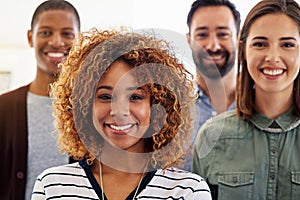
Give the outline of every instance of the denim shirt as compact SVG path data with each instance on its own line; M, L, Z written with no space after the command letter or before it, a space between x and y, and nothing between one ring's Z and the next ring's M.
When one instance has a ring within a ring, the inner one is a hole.
M192 171L202 176L208 183L212 192L213 199L217 199L221 200L225 199L232 200L239 199L248 200L300 200L300 119L294 115L291 110L274 120L273 120L261 114L254 115L249 122L242 120L238 120L235 112L233 111L219 115L211 120L208 120L202 127L196 140L193 159L193 167Z
M196 100L195 105L196 113L196 117L194 120L194 126L193 133L191 139L191 146L194 146L194 143L199 131L201 127L206 121L207 120L217 115L218 114L216 110L211 106L210 100L208 96L204 94L204 92L198 87L196 88L198 96ZM189 171L191 171L192 163L192 157L191 155L184 158L184 170ZM233 102L227 110L231 110L235 109L235 102Z

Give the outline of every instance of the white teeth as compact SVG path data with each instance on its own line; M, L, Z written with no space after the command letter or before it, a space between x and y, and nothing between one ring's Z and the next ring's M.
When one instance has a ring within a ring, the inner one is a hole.
M57 58L64 57L64 54L62 53L55 53L51 52L50 54L50 52L46 54L50 57Z
M264 74L274 76L279 75L283 73L283 69L263 69L263 72Z
M220 56L211 56L211 59L215 60L219 60L222 59L222 55L218 55Z
M207 57L206 55L206 59L209 60L220 60L224 57L222 55L218 55L217 57L217 55L213 56L208 55Z
M135 125L133 124L131 124L123 126L118 126L110 124L109 127L115 130L122 131L129 129Z

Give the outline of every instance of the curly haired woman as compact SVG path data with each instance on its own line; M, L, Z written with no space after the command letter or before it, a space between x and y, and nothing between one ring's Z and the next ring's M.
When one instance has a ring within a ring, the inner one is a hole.
M156 38L151 34L139 34L126 30L108 30L102 31L93 29L89 32L81 33L77 38L65 63L61 64L62 70L60 77L52 88L57 129L59 133L58 138L58 144L61 151L67 153L79 162L47 169L38 177L33 192L32 199L49 199L54 197L60 199L131 199L211 199L210 191L205 181L200 176L175 168L181 163L187 147L193 123L193 106L195 98L191 76L171 52L172 48L167 42Z

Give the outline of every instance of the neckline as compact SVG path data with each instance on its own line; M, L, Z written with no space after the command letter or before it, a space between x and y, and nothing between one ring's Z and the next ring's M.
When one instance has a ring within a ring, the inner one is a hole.
M102 194L101 196L102 191L91 170L89 165L87 164L85 159L79 161L80 166L82 167L85 172L90 183L97 195L99 199L102 199ZM150 171L146 173L146 174L142 180L138 191L137 192L137 196L139 195L141 191L145 189L149 182L151 181L155 174L157 170L153 170L155 171ZM135 188L126 198L125 200L131 200L133 197L137 188ZM107 198L104 194L104 199L107 200Z

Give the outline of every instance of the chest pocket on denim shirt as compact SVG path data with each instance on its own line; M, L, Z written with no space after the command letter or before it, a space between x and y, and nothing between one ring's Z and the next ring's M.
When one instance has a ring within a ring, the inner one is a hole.
M299 200L300 198L300 173L299 171L295 172L297 171L292 171L291 174L292 189L291 196L291 200Z
M254 174L253 172L223 172L225 173L220 173L218 177L218 183L219 187L218 198L219 200L228 199L239 199L248 200L252 199L253 195Z

